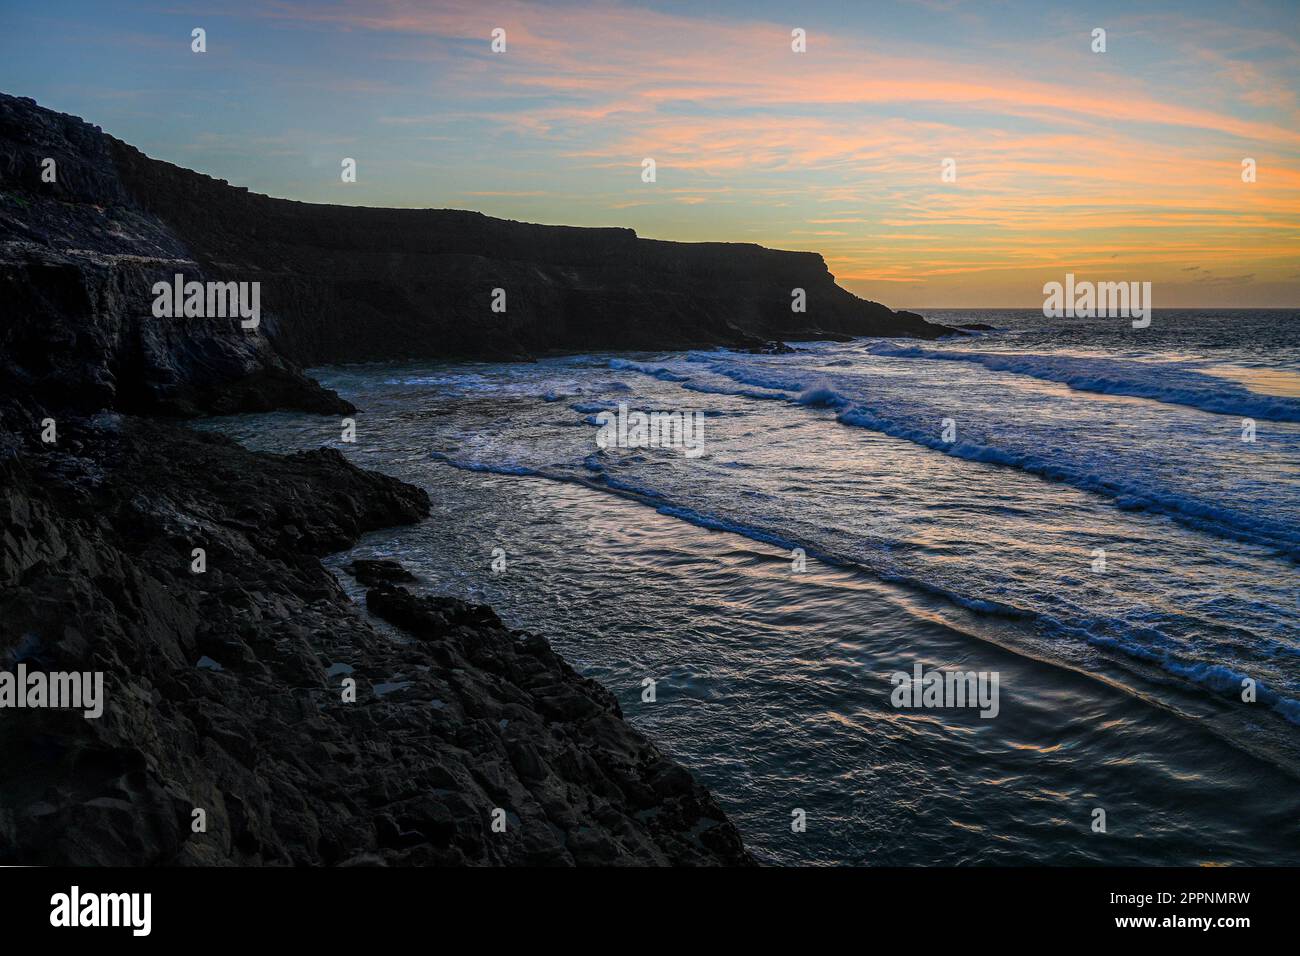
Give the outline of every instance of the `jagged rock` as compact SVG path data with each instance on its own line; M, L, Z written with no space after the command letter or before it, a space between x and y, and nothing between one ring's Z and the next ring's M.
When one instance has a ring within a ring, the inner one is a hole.
M367 592L367 606L379 616L396 624L420 637L434 639L443 637L455 628L488 626L499 630L503 627L495 612L485 605L474 605L456 598L417 598L404 588L383 583Z
M208 277L184 243L167 225L132 202L114 163L108 138L79 119L39 108L31 101L0 94L0 300L5 303L0 333L0 375L29 398L57 407L91 412L102 408L183 415L294 408L314 412L345 414L356 409L307 377L274 350L265 330L240 329L238 318L159 319L152 316L153 284L180 272L197 281ZM57 160L57 180L43 184L39 162L47 156Z
M0 463L0 668L21 659L49 670L103 670L108 703L99 721L60 711L0 711L0 759L11 769L0 792L0 862L49 864L595 864L748 864L739 835L706 791L623 720L615 697L576 673L540 637L508 631L491 609L448 598L418 597L390 582L406 574L397 562L377 562L384 580L367 594L369 607L419 640L399 644L379 633L317 560L373 528L421 519L430 507L424 491L354 466L332 449L286 456L255 455L227 439L127 415L105 428L102 419L67 418L61 441L104 467L101 481L74 490L55 475L66 452L29 448L19 461ZM190 550L206 549L207 572L191 574ZM193 808L206 810L207 833L190 832ZM507 832L493 832L491 812L507 810ZM356 703L343 700L343 678L356 680Z
M413 582L417 579L397 561L385 559L379 560L358 559L351 562L347 569L362 585L371 586L383 583L404 583Z

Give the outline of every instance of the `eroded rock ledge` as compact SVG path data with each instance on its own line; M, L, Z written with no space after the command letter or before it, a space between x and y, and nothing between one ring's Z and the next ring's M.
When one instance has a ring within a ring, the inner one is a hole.
M90 417L62 415L55 447L13 447L0 465L0 666L105 672L107 707L98 721L72 711L0 710L0 862L45 864L748 864L740 836L704 788L626 722L610 692L575 673L541 637L508 630L489 608L413 594L392 569L370 590L368 605L411 635L405 642L379 631L318 560L374 528L419 520L430 510L425 491L359 468L329 449L280 457L249 452L226 438L107 411ZM190 573L193 547L206 549L206 573ZM193 809L206 812L207 832L192 833ZM494 808L506 811L506 832L490 828ZM356 681L356 702L344 701L344 680Z

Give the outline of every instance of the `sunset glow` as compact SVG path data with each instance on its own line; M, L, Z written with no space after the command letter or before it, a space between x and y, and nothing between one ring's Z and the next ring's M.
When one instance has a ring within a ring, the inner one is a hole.
M1042 285L1071 271L1090 278L1151 281L1157 306L1295 306L1300 299L1300 107L1297 103L1298 19L1292 4L1167 4L1161 13L1133 14L1125 4L1097 4L1076 13L1040 11L1036 4L890 3L887 25L871 3L849 13L839 4L607 4L595 7L488 2L469 8L390 0L382 2L231 4L219 15L183 4L107 18L92 4L73 4L79 29L44 30L41 11L16 15L0 42L0 88L88 118L150 154L272 195L317 202L476 209L493 216L550 223L630 226L649 238L746 242L821 252L844 286L895 307L1040 305ZM209 32L208 56L190 56L188 31L199 24ZM358 162L358 182L341 185L337 165L345 155ZM498 26L507 32L508 51L494 55L489 34ZM791 52L793 28L807 30L807 53ZM656 159L657 183L641 182L641 161ZM75 65L56 76L42 69L54 57ZM1106 53L1089 48L1096 27L1106 29ZM1242 161L1256 160L1257 182L1242 182ZM943 159L955 160L956 182L940 181ZM119 54L123 46L149 51L136 62Z

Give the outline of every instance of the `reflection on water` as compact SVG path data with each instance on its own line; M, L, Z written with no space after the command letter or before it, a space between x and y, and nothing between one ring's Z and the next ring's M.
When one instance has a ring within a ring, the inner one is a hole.
M1215 375L1232 380L1255 392L1267 395L1300 398L1300 372L1274 368L1253 368L1231 365L1223 365L1206 369L1207 374Z

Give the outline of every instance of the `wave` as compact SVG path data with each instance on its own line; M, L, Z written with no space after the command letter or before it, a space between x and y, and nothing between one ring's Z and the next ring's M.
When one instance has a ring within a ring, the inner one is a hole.
M458 460L438 451L431 457L463 471L542 478L608 492L655 509L658 513L710 530L737 535L787 551L802 550L808 556L828 564L871 573L882 580L928 594L980 616L1022 621L1053 633L1073 637L1157 667L1221 697L1236 699L1248 675L1224 666L1182 660L1161 645L1166 643L1166 637L1156 628L1135 629L1128 621L1093 619L1084 627L1069 625L1044 612L1026 609L998 600L965 594L909 574L883 573L857 557L841 554L783 532L711 514L669 501L660 491L611 476L592 455L582 463L592 476L522 466ZM1300 725L1300 701L1285 696L1256 681L1256 700L1270 707L1289 723ZM1152 636L1149 644L1131 640L1133 635L1145 632ZM1129 634L1128 638L1113 636L1116 632Z
M741 383L781 389L798 396L770 394L763 398L782 398L803 406L839 409L837 420L842 424L869 429L969 461L1015 468L1046 480L1057 481L1112 499L1122 510L1157 512L1202 532L1264 546L1293 561L1300 561L1300 529L1284 522L1276 522L1171 491L1115 479L1116 469L1108 466L1104 472L1079 463L1043 457L1031 452L1003 448L970 440L946 442L929 428L921 428L872 409L865 401L850 397L818 381L815 373L802 380L768 370L714 362L709 370Z
M845 407L851 402L848 398L828 387L820 386L815 386L802 392L795 401L799 404L811 407L840 409Z
M537 469L520 465L497 465L480 462L457 460L442 452L431 452L430 456L435 460L442 461L457 469L474 472L495 474L519 477L551 477Z
M925 349L917 347L882 344L870 348L871 354L884 357L967 362L981 365L993 371L1006 372L1064 384L1077 391L1139 398L1189 407L1208 412L1281 422L1300 422L1300 399L1262 395L1224 378L1199 372L1184 363L1155 363L1098 357L1056 356L1032 353L1007 353Z
M1063 482L1077 488L1111 497L1124 510L1157 512L1178 520L1198 530L1244 542L1265 545L1293 561L1300 561L1300 534L1284 525L1253 518L1238 511L1206 503L1183 495L1125 483L1105 475L1034 455L963 440L946 443L929 432L889 420L860 406L841 413L837 419L844 424L865 428L910 441L954 457L976 462L1013 467L1045 479Z
M609 363L611 370L627 370L639 372L664 381L677 382L684 382L690 377L681 375L665 367L659 366L651 366L629 360L614 358Z
M720 387L688 380L680 383L682 388L700 393L726 395L745 397L759 400L790 399L790 395L784 392L774 391L756 391L752 389L741 389Z

